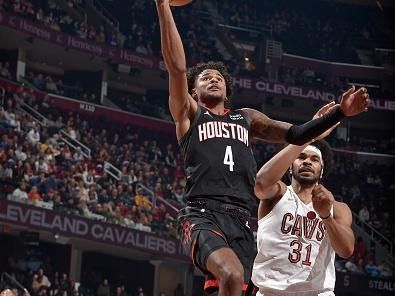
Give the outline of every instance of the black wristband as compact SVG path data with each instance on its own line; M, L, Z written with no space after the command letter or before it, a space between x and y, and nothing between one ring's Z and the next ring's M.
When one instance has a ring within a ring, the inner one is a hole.
M327 216L323 217L319 215L319 218L323 220L325 220L331 217L332 215L330 212Z
M340 121L345 117L339 105L330 112L319 118L311 120L301 125L295 125L291 126L287 133L286 137L286 141L291 144L302 145L308 142L317 137L334 125Z

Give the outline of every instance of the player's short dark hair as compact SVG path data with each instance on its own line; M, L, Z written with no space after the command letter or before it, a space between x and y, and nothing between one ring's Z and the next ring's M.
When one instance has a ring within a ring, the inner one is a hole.
M200 63L188 69L187 77L188 85L188 90L189 94L192 94L192 90L195 86L195 82L199 74L203 72L204 70L209 69L213 69L218 71L224 78L226 86L226 95L228 99L230 99L232 95L232 78L225 65L221 62L210 61L206 63Z
M333 167L333 153L331 148L329 144L324 140L319 140L309 144L313 146L314 146L320 150L322 155L322 159L324 164L324 170L323 174L322 179L325 179L330 173Z

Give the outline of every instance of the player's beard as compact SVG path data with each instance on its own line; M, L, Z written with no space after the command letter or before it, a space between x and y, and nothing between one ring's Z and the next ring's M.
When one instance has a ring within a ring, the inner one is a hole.
M312 185L317 184L320 179L320 177L314 173L314 176L309 177L303 176L293 170L292 171L292 175L295 180L298 181L299 184L303 186L308 186Z

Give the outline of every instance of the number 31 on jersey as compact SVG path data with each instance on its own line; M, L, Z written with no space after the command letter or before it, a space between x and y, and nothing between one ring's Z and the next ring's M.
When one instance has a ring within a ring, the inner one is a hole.
M223 162L224 164L229 166L229 171L233 172L234 165L233 156L232 147L228 145L226 148L225 153L224 159Z

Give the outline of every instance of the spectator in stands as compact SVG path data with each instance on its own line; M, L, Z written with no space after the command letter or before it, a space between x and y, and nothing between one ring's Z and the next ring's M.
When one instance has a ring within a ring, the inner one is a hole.
M358 262L360 258L362 258L365 253L365 244L363 238L359 236L356 241L356 242L352 259L354 262Z
M28 195L26 191L26 184L24 180L21 180L19 183L19 184L18 188L13 191L12 196L18 199L22 200L26 200L28 199Z
M151 209L152 206L147 196L143 194L143 190L138 188L137 193L134 199L136 206L142 209Z
M97 291L97 296L110 296L110 289L107 278L106 280L105 278L102 283L98 286Z
M373 259L370 259L366 265L365 265L364 269L367 274L372 277L379 277L380 275L380 270L376 264L375 263Z
M22 145L18 145L18 146L15 151L15 155L17 160L22 162L26 161L27 157L27 155L23 150L24 147Z
M36 146L40 141L40 129L38 124L33 124L33 125L32 129L28 132L27 137L28 142L33 146Z
M4 113L5 121L7 125L15 130L15 131L20 132L21 130L21 124L16 114L13 109L14 108L8 108Z
M2 78L6 78L7 79L12 80L12 76L9 70L9 64L8 62L4 63L4 64L0 62L0 75Z
M39 278L42 278L41 285L49 288L51 286L51 282L49 281L47 276L44 274L44 270L41 268L38 269L38 274Z
M53 93L58 93L58 89L56 84L53 80L52 77L48 76L45 79L45 88L48 92Z
M145 296L145 295L144 291L142 287L140 287L137 289L137 293L134 295L139 296Z
M61 277L59 281L59 286L61 290L67 290L69 285L68 275L66 273L62 273Z
M37 201L41 200L41 195L38 193L37 188L36 186L32 186L30 192L28 194L28 198L29 200L34 202Z
M384 261L378 266L379 272L380 270L380 275L383 277L391 278L393 276L393 272L391 268L388 264L388 263Z
M42 74L39 74L35 76L33 80L33 85L39 89L43 90L45 86L45 82Z
M367 223L369 222L370 218L369 210L368 210L367 206L363 206L359 212L359 214L358 215L361 221Z
M73 155L74 162L75 160L76 162L84 160L84 155L82 154L81 147L78 146L75 151Z

